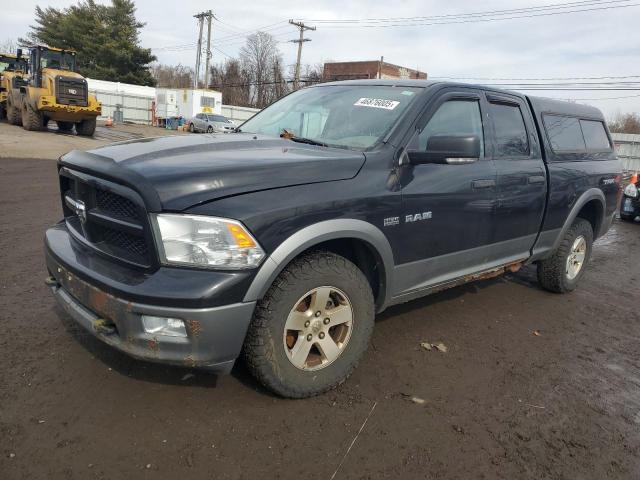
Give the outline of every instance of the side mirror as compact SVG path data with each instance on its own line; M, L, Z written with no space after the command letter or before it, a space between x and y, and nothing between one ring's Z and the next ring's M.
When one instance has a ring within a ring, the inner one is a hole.
M450 164L455 165L473 163L477 161L480 157L480 138L476 135L435 135L429 138L426 151L408 151L409 164Z

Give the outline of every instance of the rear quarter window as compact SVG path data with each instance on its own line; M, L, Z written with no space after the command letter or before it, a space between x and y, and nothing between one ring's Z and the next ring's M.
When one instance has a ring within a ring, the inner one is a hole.
M584 152L586 148L585 142L580 124L580 120L577 118L557 115L544 115L544 125L553 151L557 153Z
M580 120L580 123L587 149L590 150L610 150L611 146L603 123L599 121L585 120Z

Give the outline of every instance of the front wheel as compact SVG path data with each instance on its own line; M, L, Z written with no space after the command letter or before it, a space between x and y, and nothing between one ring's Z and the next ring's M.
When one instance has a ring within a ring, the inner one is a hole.
M544 289L557 293L566 293L574 290L584 274L586 267L591 255L593 240L593 230L590 222L578 217L566 233L559 247L550 258L538 262L537 272L539 282Z
M210 125L207 129L207 133L213 133L213 127L211 126Z
M194 124L192 123L190 123L189 128L189 132L191 133L195 133Z
M295 259L277 278L263 299L259 301L244 346L245 359L254 376L265 386L280 396L292 398L304 398L330 390L346 380L367 349L374 323L374 300L368 281L360 269L344 257L329 252L319 251Z
M85 136L93 136L96 128L96 118L95 117L83 120L80 122L76 123L76 131L78 135Z

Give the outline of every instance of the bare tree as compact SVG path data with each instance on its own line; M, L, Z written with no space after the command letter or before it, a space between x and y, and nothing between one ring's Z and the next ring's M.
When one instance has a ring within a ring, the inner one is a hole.
M619 133L636 134L640 134L640 115L636 113L627 113L625 114L618 114L613 120L609 122L609 128L611 132Z
M151 67L151 73L156 82L156 86L164 88L192 88L194 72L192 68L179 64L176 66L157 64Z
M210 75L211 81L210 88L221 91L224 103L229 105L246 106L251 106L250 97L250 79L248 73L243 69L239 60L232 58L221 64L212 66Z
M13 39L9 38L1 43L0 44L0 52L5 53L15 54L17 50L18 46L17 42Z
M282 94L283 86L282 59L275 38L269 34L262 31L247 37L246 44L240 49L240 62L243 70L249 72L250 94L250 101L256 108L263 108L278 98L277 90Z

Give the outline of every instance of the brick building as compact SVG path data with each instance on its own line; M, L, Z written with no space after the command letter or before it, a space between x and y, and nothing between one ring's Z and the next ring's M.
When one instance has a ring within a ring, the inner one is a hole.
M427 79L427 73L393 64L387 63L381 58L380 60L370 61L340 62L332 62L324 64L324 79L329 80L369 79L379 78L384 79Z

